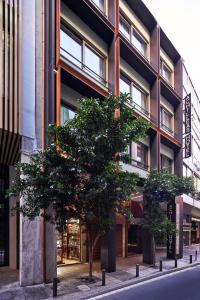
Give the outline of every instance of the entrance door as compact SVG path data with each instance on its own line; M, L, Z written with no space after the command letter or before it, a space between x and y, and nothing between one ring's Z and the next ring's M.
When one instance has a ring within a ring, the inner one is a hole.
M58 233L57 238L57 264L69 264L76 263L80 262L81 256L81 245L80 240L81 242L80 229L80 225L78 221L74 220L66 224L66 230L62 233Z
M6 166L0 165L0 266L8 266L9 264L9 201L5 196L5 192L7 188L8 190L9 184L9 170L8 166Z

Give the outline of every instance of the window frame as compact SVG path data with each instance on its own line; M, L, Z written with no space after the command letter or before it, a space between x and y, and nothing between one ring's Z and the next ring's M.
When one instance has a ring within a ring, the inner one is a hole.
M131 159L131 165L144 170L147 171L148 171L149 167L149 147L143 143L139 141L135 142L134 142L137 146L138 148L138 145L142 146L142 148L143 146L146 152L146 163L140 162L133 158L132 155L132 150L133 144L132 146L133 141L129 146L129 152Z
M75 57L71 54L67 52L65 52L72 56L71 57L77 60L81 65L81 67L77 66L75 63L64 56L62 57L71 63L76 67L80 69L89 76L96 81L106 87L107 87L107 75L106 71L107 63L107 57L103 54L93 45L92 45L78 34L79 33L74 32L73 29L71 30L64 20L61 20L61 25L60 29L81 45L81 61L80 61ZM100 75L94 71L89 67L85 64L85 47L87 47L96 55L102 59L102 75ZM90 69L88 70L92 72L87 72L83 69L85 68ZM92 75L93 72L96 75Z
M106 19L108 15L107 12L107 0L102 0L104 1L103 10L92 0L89 1L92 2L93 6L94 4L96 8L97 7L98 10L105 16L106 16Z
M160 59L160 73L163 79L171 86L172 86L172 81L173 71L161 56ZM170 79L169 81L164 77L163 72L163 67L164 67L169 71L170 75Z
M167 109L166 107L161 104L160 107L160 122L161 128L167 132L172 135L174 135L174 114ZM163 123L163 112L167 113L170 117L171 115L171 128L167 128L169 127Z
M163 167L163 163L161 162L163 162L163 158L166 159L171 162L171 165L169 171L172 172L173 172L173 159L172 159L169 157L161 153L160 156L160 161L161 169L167 169L169 168Z
M149 61L148 52L149 42L147 40L136 27L129 19L128 21L121 10L119 16L124 22L124 23L128 25L130 29L130 31L129 40L120 29L119 27L119 30L120 32L131 44L145 59ZM139 37L139 39L143 41L146 46L145 53L144 55L134 44L132 40L133 32Z
M64 102L66 101L61 98L60 105L60 125L64 125L64 124L66 121L62 124L61 123L61 108L62 106L72 111L76 114L76 112L77 108L67 103Z

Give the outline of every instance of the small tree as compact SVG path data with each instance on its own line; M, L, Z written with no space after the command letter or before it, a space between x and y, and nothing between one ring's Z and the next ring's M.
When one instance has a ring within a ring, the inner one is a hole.
M173 235L176 234L176 225L167 219L166 213L164 211L162 206L174 201L175 197L184 193L188 194L194 192L194 186L192 178L178 177L170 172L166 169L163 169L159 172L155 171L151 171L148 177L145 182L143 194L144 212L143 228L150 237L150 243L148 259L145 258L145 253L146 249L144 249L144 262L150 263L154 265L156 260L155 253L155 247L156 245L155 240L158 238L162 238L166 241L168 235L171 234Z
M110 216L112 212L121 212L127 217L131 215L129 210L125 208L124 203L136 189L137 181L137 176L121 170L119 166L119 162L127 162L131 159L125 152L131 141L136 141L140 138L144 137L149 125L142 119L133 117L133 111L127 104L130 98L126 94L119 97L112 96L101 100L92 98L82 99L79 107L74 119L68 121L62 126L51 125L49 129L49 146L43 151L39 152L32 157L32 164L17 164L18 175L12 191L16 194L20 194L23 198L24 202L20 209L22 213L32 219L41 214L47 220L55 223L58 230L63 231L66 225L66 220L73 218L79 219L81 224L85 226L88 235L89 257L90 270L89 274L92 279L93 250L100 236L104 235L113 226ZM118 117L114 116L117 110L121 112ZM49 213L48 207L53 207L52 214Z

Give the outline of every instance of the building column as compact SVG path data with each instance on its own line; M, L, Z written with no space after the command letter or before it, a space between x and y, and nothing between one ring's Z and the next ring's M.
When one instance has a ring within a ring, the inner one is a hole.
M44 257L44 223L42 217L37 217L32 221L20 214L20 267L19 278L21 286L25 286L37 284L44 282L44 265L43 261ZM31 150L29 153L28 149L32 149L33 144L33 140L27 138L23 138L22 146L21 163L30 163L30 156ZM24 199L22 197L20 200L20 204L23 204Z
M174 201L168 204L167 211L168 219L175 223L177 232L175 236L170 235L168 236L167 249L167 258L173 259L176 258L182 258L183 256L183 200L182 196L177 196Z

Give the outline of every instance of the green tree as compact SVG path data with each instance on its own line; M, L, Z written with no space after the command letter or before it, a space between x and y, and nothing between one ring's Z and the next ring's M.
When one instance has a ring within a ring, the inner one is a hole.
M155 265L155 248L157 239L163 239L166 241L168 235L171 234L173 235L176 234L176 225L167 219L166 213L163 208L164 204L165 206L172 201L174 201L176 196L183 194L193 193L194 189L193 178L178 177L170 172L166 169L162 169L159 173L155 170L151 171L149 175L144 184L143 198L144 208L144 217L143 224L144 232L150 237L150 241L148 249L144 246L143 256L144 262L149 263Z
M12 191L16 194L20 194L24 201L20 208L22 213L32 219L41 214L48 221L54 222L58 230L63 231L66 225L66 220L73 218L79 219L81 224L85 226L88 236L89 258L89 274L92 279L93 251L99 237L104 235L112 226L112 222L110 218L111 213L116 212L122 213L128 218L131 214L124 204L136 190L138 175L121 171L120 162L130 162L130 157L126 153L127 147L132 141L136 141L146 135L149 124L141 118L134 117L133 110L126 103L131 100L127 94L121 94L120 97L111 96L100 100L92 98L82 99L74 119L68 121L62 126L50 125L49 130L49 145L45 150L33 155L31 164L17 164L18 173ZM116 111L121 113L116 116ZM52 210L47 210L50 206Z

